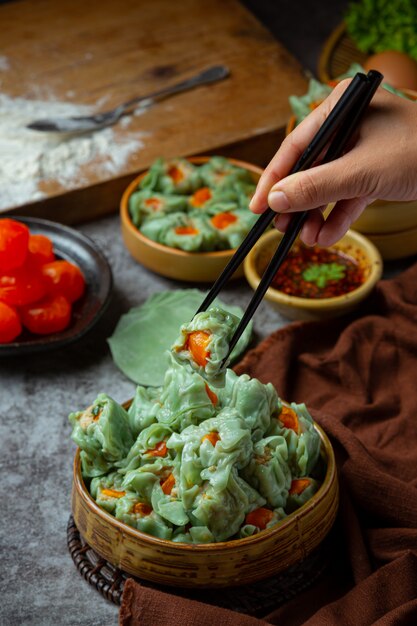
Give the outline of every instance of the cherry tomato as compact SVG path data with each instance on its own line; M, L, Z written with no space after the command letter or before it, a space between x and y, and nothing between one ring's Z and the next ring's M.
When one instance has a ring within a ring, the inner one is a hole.
M22 328L21 323L18 315L15 309L0 301L0 344L12 342L21 332Z
M25 261L28 250L29 230L25 224L8 218L4 218L0 220L0 271L8 271L21 266Z
M62 331L69 326L71 316L71 305L67 298L62 295L48 295L38 302L26 306L21 308L21 316L23 325L30 331L35 334L48 334Z
M34 263L38 266L55 261L55 256L53 252L53 243L49 238L41 234L29 235L29 241L28 245L29 251L29 256L28 263Z
M41 269L48 293L53 294L61 294L66 296L71 303L78 299L83 295L85 288L85 279L80 269L75 265L64 260L59 260L43 265Z
M25 264L24 266L11 270L6 273L0 275L0 301L13 306L22 306L37 301L45 295L46 289L41 274L35 268Z

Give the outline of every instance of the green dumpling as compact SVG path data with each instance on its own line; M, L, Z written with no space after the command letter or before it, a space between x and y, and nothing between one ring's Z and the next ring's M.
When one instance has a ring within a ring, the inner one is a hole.
M128 492L126 495L119 499L115 508L115 518L145 533L164 539L171 539L173 531L172 525L155 512L149 504L140 500L134 493Z
M141 466L155 462L158 459L162 459L171 465L172 459L166 446L166 442L172 433L171 427L157 422L143 429L138 436L136 441L130 450L125 460L119 463L120 468L123 473L139 468Z
M90 493L99 506L111 513L114 513L117 504L119 500L127 494L122 487L123 477L117 472L113 472L105 476L96 477L91 480L90 487Z
M184 217L183 224L179 225L174 225L166 230L161 237L160 242L170 247L181 249L188 252L211 251L215 249L219 238L217 231L211 225L210 221L204 216L188 216Z
M197 190L201 185L200 168L195 166L187 160L179 158L167 160L160 158L155 161L151 166L147 174L142 180L140 184L141 189L150 189L154 191L165 193L184 194L190 194Z
M133 435L136 439L140 431L149 426L157 420L156 416L160 408L160 402L161 388L159 387L154 388L150 387L137 386L133 401L128 410L129 423Z
M271 421L271 425L268 431L269 435L277 434L283 436L287 442L288 450L288 462L292 473L294 477L299 477L309 475L316 464L320 455L321 443L320 437L314 426L313 420L304 404L291 403L291 405L283 403L279 411Z
M286 506L287 513L290 513L305 504L317 491L320 485L316 480L310 477L302 477L292 481Z
M249 183L253 182L250 172L242 168L233 165L227 158L219 156L214 156L206 163L200 167L200 175L203 182L210 187L218 187L225 188L232 185L237 180Z
M289 96L289 102L293 112L296 117L296 123L298 124L311 113L312 109L317 103L322 101L332 92L333 88L328 85L319 82L312 78L309 83L308 92L303 96Z
M218 307L212 306L206 311L197 314L190 323L182 325L179 337L173 346L172 351L179 363L187 363L211 384L224 386L225 378L225 367L223 363L229 352L229 343L239 323L239 319L234 315Z
M237 533L244 519L249 507L249 498L238 479L236 469L230 474L227 486L223 489L219 490L208 482L203 484L203 488L195 500L195 506L190 514L190 518L193 526L203 525L208 528L216 541L223 541Z
M219 238L223 243L223 247L228 248L237 248L242 242L252 227L256 222L259 216L246 209L238 209L236 210L214 214L210 219L211 226L216 230Z
M288 449L284 437L280 436L272 436L262 439L254 444L254 454L250 462L242 471L242 477L265 498L269 506L273 508L281 507L285 508L291 483L291 474L288 464Z
M234 409L225 408L217 416L204 421L197 426L189 426L181 432L173 434L167 443L168 448L175 450L177 454L179 478L178 487L187 509L191 508L193 501L199 492L198 487L206 480L217 489L224 489L228 482L230 474L234 468L239 469L245 467L251 458L253 447L249 429L247 425Z
M212 534L209 529L205 526L191 526L187 532L184 528L179 528L173 536L172 539L174 542L181 543L198 544L202 544L213 543L215 540Z
M158 243L166 245L166 234L172 229L186 227L188 220L187 216L183 213L179 212L176 212L164 215L163 214L153 218L146 218L141 225L140 230L144 236Z
M180 431L190 425L199 423L213 416L215 412L214 404L216 400L204 379L193 370L182 367L172 354L169 354L170 365L165 375L164 383L160 397L161 406L157 416L159 422L167 425L174 431Z
M107 472L126 456L133 444L133 437L129 422L129 417L126 411L110 397L105 394L100 394L91 406L83 412L77 412L69 414L69 419L73 427L72 438L81 450L82 474L87 477L99 476Z
M149 189L143 189L135 192L129 197L129 209L130 215L134 224L139 228L145 219L152 219L156 217L170 213L187 211L187 199L181 195L166 195L155 192Z
M233 190L235 191L239 208L249 210L249 205L250 201L254 194L256 189L256 184L249 182L238 180L233 184Z
M217 212L223 210L234 210L239 208L239 204L240 196L237 190L233 188L203 187L196 191L193 195L188 197L188 209L190 214L212 214L212 211Z
M266 523L265 528L260 528L254 524L246 523L240 528L239 535L240 538L251 536L258 533L261 530L267 529L273 527L287 516L287 515L283 508L279 507L272 510L270 520Z
M232 371L234 370L226 369L225 386L218 390L218 398L220 406L225 407L235 408L239 414L245 421L252 432L251 436L254 442L260 440L270 427L271 421L271 416L276 410L276 408L281 404L275 389L271 383L265 385L255 378L251 378L246 374L239 376Z

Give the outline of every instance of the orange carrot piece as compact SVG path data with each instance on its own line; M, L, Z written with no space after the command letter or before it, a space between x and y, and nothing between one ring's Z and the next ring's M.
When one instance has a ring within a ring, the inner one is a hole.
M185 345L185 347L191 354L195 362L202 367L206 365L210 356L210 352L206 349L210 341L211 337L210 333L203 331L194 331L188 335Z
M232 213L228 212L223 212L217 214L211 218L211 222L214 227L220 230L227 228L231 224L236 222L238 218Z
M290 407L283 405L281 412L278 417L279 420L283 425L286 428L294 430L297 433L299 433L299 424L298 417L295 411Z
M158 198L153 197L146 199L144 202L145 206L155 211L159 210L161 208L162 202Z
M98 421L102 413L102 408L98 413L94 414L93 420L94 422Z
M208 396L213 405L216 406L218 402L218 397L210 388L206 382L205 384L205 388Z
M217 434L219 433L214 431L204 435L201 440L202 443L206 440L210 441L210 442L214 448L216 444L221 439L219 434Z
M211 199L212 195L211 190L207 187L202 187L195 192L190 199L190 204L195 207L200 207L204 205L207 201Z
M134 505L132 511L133 513L145 516L150 514L153 510L151 506L145 503L139 502Z
M102 495L104 495L108 497L119 498L120 498L126 495L126 492L124 491L120 491L112 489L102 489L101 491Z
M273 517L273 511L262 507L261 507L247 514L245 520L245 524L249 524L257 527L261 530L264 530Z
M168 477L162 484L161 486L162 490L166 495L170 495L175 484L175 479L172 473L168 476Z
M292 480L291 485L289 492L290 495L300 495L311 483L310 479L306 478L302 478L300 479L296 479Z
M192 226L179 226L175 228L175 233L179 235L195 235L199 233L199 230Z
M178 167L174 165L173 165L168 169L167 173L170 178L176 183L178 183L184 179L184 174L182 170Z
M155 457L162 457L166 456L167 452L167 448L166 443L165 441L160 441L162 442L157 443L154 449L149 449L144 453L146 454Z

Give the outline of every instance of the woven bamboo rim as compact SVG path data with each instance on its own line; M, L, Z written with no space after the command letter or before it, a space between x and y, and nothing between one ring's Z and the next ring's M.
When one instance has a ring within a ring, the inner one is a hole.
M67 528L67 544L72 559L80 575L107 600L120 607L125 582L128 578L132 578L142 585L176 595L225 608L253 616L260 617L288 601L306 589L320 577L327 567L330 561L332 538L332 533L312 552L301 562L288 569L285 573L251 585L218 590L210 589L198 590L186 589L175 589L149 583L128 574L111 564L95 552L81 536L71 514Z
M362 64L368 55L358 50L355 44L347 33L346 24L343 22L334 30L326 41L321 52L318 65L318 77L321 82L327 82L336 78L347 71L352 63L356 62Z

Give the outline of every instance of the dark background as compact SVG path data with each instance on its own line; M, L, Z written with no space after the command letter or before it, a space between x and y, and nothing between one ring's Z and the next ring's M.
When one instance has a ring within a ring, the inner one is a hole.
M349 4L348 0L240 0L243 5L247 7L294 56L298 59L305 69L316 75L317 66L320 53L323 44L334 28L343 20L343 16Z

